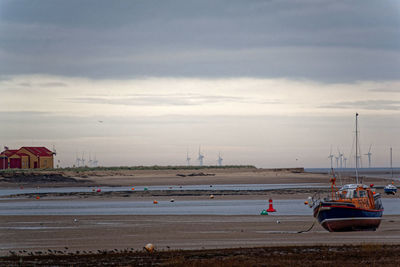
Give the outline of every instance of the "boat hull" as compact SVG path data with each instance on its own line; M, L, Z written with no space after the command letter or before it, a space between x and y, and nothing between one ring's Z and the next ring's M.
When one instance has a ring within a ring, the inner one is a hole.
M386 194L391 194L395 195L397 191L397 189L393 189L389 188L390 189L385 188L384 191Z
M379 226L381 221L383 210L374 210L357 208L352 205L346 205L331 203L322 203L314 209L314 215L318 220L321 225L327 230L331 232L356 231L372 231L376 230Z

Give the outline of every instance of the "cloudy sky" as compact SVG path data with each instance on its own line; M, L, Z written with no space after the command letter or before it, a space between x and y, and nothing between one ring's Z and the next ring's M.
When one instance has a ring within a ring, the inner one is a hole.
M96 157L101 165L168 165L185 164L187 150L195 165L199 146L205 156L205 164L214 165L220 152L226 164L251 164L260 167L330 167L329 152L337 154L339 149L344 153L350 167L354 162L354 115L359 112L361 148L363 155L371 147L373 166L389 166L389 149L393 146L394 164L400 165L400 1L320 1L316 0L192 1L116 1L0 0L0 145L15 147L26 145L44 145L50 148L55 145L62 167L74 164L77 156ZM363 166L367 166L368 159L364 155Z

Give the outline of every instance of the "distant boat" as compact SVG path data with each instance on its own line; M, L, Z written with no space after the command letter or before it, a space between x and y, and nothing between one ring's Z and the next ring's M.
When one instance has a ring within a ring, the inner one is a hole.
M392 184L388 184L388 185L384 187L384 192L387 194L391 194L395 195L395 194L397 191L397 187Z
M330 179L331 185L331 195L323 200L319 199L314 200L310 199L309 205L314 208L313 213L314 216L325 229L331 232L370 230L375 230L379 227L383 213L383 208L380 194L375 192L372 184L370 187L359 183L358 174L358 161L356 160L356 184L347 184L338 189L336 186L336 179L335 175ZM358 146L357 132L358 114L356 114L356 159L358 158L357 146Z

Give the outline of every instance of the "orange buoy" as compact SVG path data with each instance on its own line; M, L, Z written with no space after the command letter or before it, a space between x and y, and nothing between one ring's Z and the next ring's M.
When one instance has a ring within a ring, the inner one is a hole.
M134 191L135 189L133 186L131 190Z
M267 212L276 212L276 211L273 207L273 203L271 197L269 200L269 209L268 207Z
M154 199L153 204L158 204L158 202L159 201L155 200Z
M310 202L306 201L304 203L305 205L309 205L307 204Z

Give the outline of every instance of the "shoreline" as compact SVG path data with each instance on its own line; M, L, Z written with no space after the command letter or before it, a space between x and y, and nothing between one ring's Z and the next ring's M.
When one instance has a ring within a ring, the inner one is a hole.
M257 266L323 266L327 265L344 266L353 266L363 264L370 266L396 266L400 265L400 258L396 256L400 253L400 245L383 245L371 243L367 243L359 245L352 245L340 246L336 245L316 246L300 246L237 248L198 250L179 250L157 251L150 253L143 250L132 251L130 250L116 250L111 251L103 250L96 253L89 253L85 251L78 254L57 255L57 251L49 251L43 255L20 256L19 254L2 258L2 265L6 266L35 265L57 266L66 264L71 265L97 266L101 263L102 265L123 266L151 266L155 265L172 266Z

